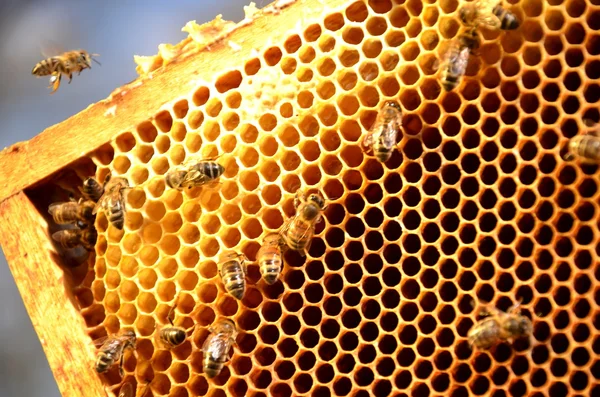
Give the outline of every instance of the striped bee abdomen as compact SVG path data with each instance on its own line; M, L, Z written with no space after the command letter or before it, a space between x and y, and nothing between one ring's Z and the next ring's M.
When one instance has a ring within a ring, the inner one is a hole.
M200 164L202 168L202 174L206 175L210 181L216 180L218 178L222 175L224 171L224 167L217 163L212 161L208 161Z
M505 9L499 4L493 8L493 14L500 20L501 24L500 29L505 30L513 30L518 28L520 24L516 16L511 12Z
M287 234L287 243L291 249L299 251L304 249L308 244L312 235L308 229L312 227L310 224L297 220L293 222Z
M204 359L204 372L208 378L213 378L217 376L221 371L224 365L227 360L227 355L225 354L219 357L212 357L206 353Z
M240 261L237 258L228 260L222 264L221 271L222 280L226 290L228 292L237 299L240 300L243 298L245 290L245 273Z
M261 274L266 283L270 285L276 282L280 274L282 265L281 256L274 253L267 253L260 259L259 266Z

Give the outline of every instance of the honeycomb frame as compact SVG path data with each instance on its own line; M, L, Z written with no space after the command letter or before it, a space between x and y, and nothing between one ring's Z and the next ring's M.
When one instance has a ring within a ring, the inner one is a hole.
M149 377L154 396L295 395L326 393L333 395L530 395L599 393L600 339L592 333L600 328L597 230L598 166L566 162L561 158L568 139L585 130L583 118L600 122L598 72L600 3L581 0L526 0L506 6L518 16L523 27L513 32L484 32L480 56L472 59L462 84L452 93L443 93L431 65L459 29L456 1L311 1L271 7L227 37L241 49L223 41L176 59L25 144L18 144L0 153L4 184L0 186L0 240L63 396L115 391L120 381L114 368L101 380L92 370L94 355L90 339L133 325L139 337L138 357L126 357L126 378L142 386ZM321 189L331 201L306 259L289 252L281 281L270 287L260 281L257 266L251 266L245 299L239 303L226 295L216 272L216 259L221 251L236 248L253 260L264 235L278 229L293 212L292 197L297 188ZM99 215L96 255L82 261L53 247L48 233L54 230L44 209L94 172L100 179L110 170L143 187L130 193L125 231L117 232ZM502 344L490 352L472 351L465 336L478 317L473 302L488 302L504 310L518 298L534 325L534 344ZM399 100L404 112L403 136L392 158L384 165L360 151L359 139L372 124L378 108L387 99ZM160 176L194 152L208 157L221 154L226 170L221 187L180 192L165 188ZM210 323L219 315L234 317L241 331L232 362L211 382L202 375L200 349ZM155 335L180 289L176 321L189 328L197 324L191 339L171 352L156 343ZM282 41L251 34L252 29L270 29L276 20ZM227 64L213 61L226 56Z

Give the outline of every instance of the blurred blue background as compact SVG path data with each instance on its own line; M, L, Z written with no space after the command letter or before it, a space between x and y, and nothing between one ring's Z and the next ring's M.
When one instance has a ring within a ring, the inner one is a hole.
M2 65L0 76L0 118L2 125L0 132L0 149L9 146L16 142L30 139L48 127L64 120L107 96L116 88L137 78L133 55L155 55L160 42L175 44L188 35L180 30L190 20L196 20L199 24L210 21L218 14L222 14L224 19L238 22L244 18L243 6L249 4L250 0L229 0L217 2L206 0L146 0L142 1L90 0L61 0L47 1L25 0L1 0L0 5L0 57ZM3 254L0 263L0 396L56 397L60 395L37 336L33 329ZM80 48L102 55L98 58L102 65L93 64L93 70L84 70L80 76L75 75L70 86L65 78L55 95L49 95L48 78L36 78L30 74L32 67L42 59L41 48L55 42L67 50ZM270 0L256 0L257 6L261 9Z

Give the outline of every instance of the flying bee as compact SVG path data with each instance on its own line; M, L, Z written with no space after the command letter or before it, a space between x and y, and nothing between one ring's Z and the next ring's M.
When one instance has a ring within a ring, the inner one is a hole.
M598 131L594 130L574 137L569 140L568 147L568 152L563 156L563 160L570 161L577 159L584 163L600 163L600 135ZM586 126L591 127L595 124L593 121L586 119L583 121Z
M126 193L130 188L127 179L120 177L113 177L109 174L106 178L104 188L104 192L98 201L93 211L95 215L99 209L103 209L106 212L109 222L118 229L122 230L124 225L126 209L125 203Z
M468 333L468 338L470 345L481 349L486 350L501 341L512 340L523 337L531 337L533 327L530 319L520 314L520 301L509 308L507 312L503 312L491 306L491 312L486 309L481 312L482 315L491 315L491 317L482 318Z
M185 329L174 325L172 320L172 316L176 306L179 297L177 297L174 304L171 308L169 312L167 317L171 326L163 327L159 332L159 336L162 343L171 348L181 345L185 341L187 334Z
M89 251L94 251L97 238L97 231L92 227L88 228L80 229L70 229L58 231L52 234L52 238L57 242L65 249L71 249L81 245L82 246Z
M93 210L95 206L94 202L88 200L84 201L80 200L79 202L74 201L54 203L49 206L48 211L53 218L54 222L58 224L74 224L79 221L83 224L91 224L94 219Z
M229 319L219 319L208 329L210 333L203 345L202 350L204 354L203 361L203 368L204 372L208 378L214 378L220 373L226 361L230 359L228 356L231 347L235 342L237 335L237 331L235 323Z
M133 349L135 352L136 344L136 336L134 332L130 330L122 331L117 334L102 338L94 341L97 346L100 345L99 350L97 355L97 359L95 364L95 368L98 373L102 373L106 371L115 363L119 360L119 372L121 376L125 375L123 371L124 353L126 349Z
M95 58L100 54L91 54L84 50L73 50L43 60L36 64L32 70L32 74L38 77L50 76L50 84L53 89L51 95L59 88L61 80L63 74L69 77L69 84L71 84L73 73L78 72L78 76L83 69L91 69L91 64L92 60L97 63L100 64Z
M378 114L373 125L361 143L363 148L367 150L371 149L379 161L384 162L388 161L392 154L393 149L396 144L397 135L402 124L402 112L399 104L393 101L387 101Z
M459 11L459 17L464 24L469 27L476 28L481 25L483 25L495 30L499 29L506 30L513 30L518 28L520 23L515 14L502 7L500 0L475 0L464 5Z
M280 235L282 240L290 249L299 251L302 256L305 256L305 252L309 250L316 225L320 220L323 212L327 207L325 200L320 194L310 194L307 200L303 192L297 191L294 203L296 210L296 214L288 220L281 230Z
M446 91L451 91L459 85L461 79L465 74L470 56L474 50L478 48L479 44L477 32L473 29L462 33L454 39L444 56L441 79L441 84Z
M279 234L275 233L270 233L263 239L263 244L257 253L256 256L262 278L265 282L270 285L274 284L278 279L282 269L282 255L280 247L281 243L281 238Z
M222 165L212 160L215 159L204 159L200 160L196 159L192 159L171 169L165 175L166 183L170 188L180 189L199 187L218 180L220 176L224 173L225 169Z
M83 184L83 188L79 188L85 198L94 202L98 202L104 193L104 189L103 185L94 178L90 177L84 180Z
M245 255L230 251L228 251L220 255L219 262L219 272L226 291L238 300L242 300L245 292L246 284L245 279L247 270L246 263L247 259Z

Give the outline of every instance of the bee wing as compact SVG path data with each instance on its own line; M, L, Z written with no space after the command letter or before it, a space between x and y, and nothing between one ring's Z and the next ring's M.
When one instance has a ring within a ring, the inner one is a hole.
M126 382L121 388L119 393L119 397L131 397L135 394L133 394L134 389L132 383L130 382Z
M287 233L289 230L291 224L296 217L296 215L294 215L286 221L282 228L281 228L279 233L281 241L282 240L287 246Z
M103 336L105 337L96 338L98 339L93 340L94 345L98 348L99 348L111 337L107 336Z
M388 126L384 126L384 129L381 134L381 139L383 146L387 148L391 148L396 145L396 141L398 133L398 129L399 125L395 122Z
M50 39L45 39L39 44L40 52L45 58L49 58L54 57L67 52L66 48L54 41Z
M185 187L188 186L195 184L200 184L205 182L206 177L200 171L196 169L191 169L193 170L188 171L184 178L182 183L181 185Z
M106 208L106 204L108 197L106 193L106 191L99 199L97 203L95 205L92 211L92 214L96 214L100 209L104 209Z
M483 13L477 18L477 22L478 24L486 26L493 29L498 29L501 27L501 23L500 19L493 14L492 14L490 9L490 13Z
M365 136L361 141L361 145L364 150L368 150L371 149L376 140L375 137L375 128L371 128L371 129ZM372 126L375 127L375 126L376 125Z
M65 230L61 230L61 231L54 232L51 237L52 237L53 240L57 242L60 242L60 239L63 234L64 234Z
M52 203L48 208L48 212L53 218L54 216L58 210L58 208L64 203L60 202L55 202L57 203Z

